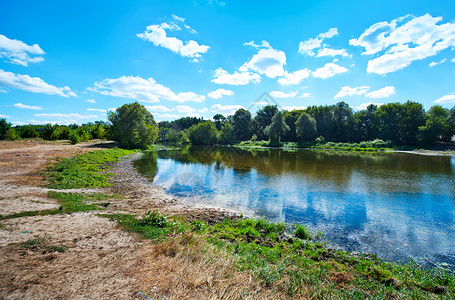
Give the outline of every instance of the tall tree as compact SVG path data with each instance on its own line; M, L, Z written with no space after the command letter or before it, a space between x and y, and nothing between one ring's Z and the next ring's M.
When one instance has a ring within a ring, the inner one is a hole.
M240 109L235 112L235 113L233 117L233 127L236 140L241 141L245 141L250 139L252 135L251 124L251 113L248 111L244 109Z
M287 142L297 142L298 140L296 132L296 124L295 124L297 120L304 111L302 110L294 110L292 111L285 111L284 113L284 117L285 121L289 128L289 131L283 136L282 137L282 141Z
M11 124L7 122L5 118L0 118L0 140L2 140L6 138L6 135L8 131L11 127Z
M284 120L283 113L279 110L274 116L270 125L269 125L265 128L264 133L270 138L269 143L269 144L273 146L281 144L280 143L281 136L285 134L290 129L287 125Z
M218 131L214 123L210 121L205 121L207 122L200 123L189 128L189 132L188 137L191 143L195 145L213 145L217 143L217 139Z
M306 113L302 113L299 117L295 123L296 133L299 141L310 141L314 140L317 136L317 130L316 123L315 119Z
M264 131L267 126L271 124L273 116L278 112L278 109L276 105L267 105L257 111L256 115L254 118L254 122L253 129L254 127L254 132L259 140L265 140L266 138Z

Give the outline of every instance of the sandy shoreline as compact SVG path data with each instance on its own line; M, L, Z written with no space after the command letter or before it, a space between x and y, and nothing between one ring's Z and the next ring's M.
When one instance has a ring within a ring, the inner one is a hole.
M0 299L138 299L136 291L143 290L151 284L148 280L144 280L144 273L154 261L148 257L153 250L153 246L149 242L138 239L136 235L123 231L113 221L97 216L98 213L127 213L140 216L147 211L156 209L169 215L178 215L187 220L203 220L211 224L225 218L235 218L233 213L219 209L199 208L180 204L165 193L164 189L153 185L137 172L132 163L141 154L137 154L123 159L109 170L115 175L111 178L112 186L104 189L85 189L59 190L63 192L98 192L121 195L121 199L113 197L106 211L94 211L70 214L23 217L1 221L0 234ZM91 144L69 145L58 143L43 143L35 141L2 142L0 144L0 215L7 215L18 212L54 209L60 205L54 200L47 197L48 189L44 185L39 172L58 157L67 157L102 148L104 146ZM23 242L38 239L44 241L46 245L64 247L65 252L51 252L38 248L24 249ZM172 285L172 278L160 278L163 285Z

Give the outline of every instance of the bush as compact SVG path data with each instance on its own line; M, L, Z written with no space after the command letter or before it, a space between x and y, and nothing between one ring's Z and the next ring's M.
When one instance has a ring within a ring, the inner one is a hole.
M33 126L29 125L28 125L21 127L20 134L21 138L34 138L38 136L38 133Z
M234 132L233 128L230 123L225 123L222 128L219 135L219 144L224 145L231 145L235 144L235 140L236 141Z
M19 139L19 136L17 132L14 128L11 128L6 132L5 139L13 141Z
M68 137L71 143L72 144L76 144L80 142L80 139L77 133L75 132L77 131L72 130Z

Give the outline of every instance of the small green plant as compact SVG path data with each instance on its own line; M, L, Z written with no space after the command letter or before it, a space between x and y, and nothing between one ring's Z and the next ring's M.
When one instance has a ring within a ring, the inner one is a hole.
M198 220L191 222L192 230L195 231L200 232L204 231L205 227L206 229L206 224L202 221Z
M296 228L295 235L298 238L306 240L311 240L312 238L312 234L310 230L304 226L300 224L298 224Z
M167 216L163 215L156 210L154 211L150 211L146 212L144 216L142 217L143 218L138 220L138 224L144 226L151 226L161 228L168 226Z

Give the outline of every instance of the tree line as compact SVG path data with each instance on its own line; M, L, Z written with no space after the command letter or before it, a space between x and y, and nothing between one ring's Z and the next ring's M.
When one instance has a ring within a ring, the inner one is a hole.
M275 105L267 105L260 109L254 117L246 109L239 109L233 115L225 116L217 114L210 120L193 117L186 117L171 121L156 122L152 114L141 105L137 103L126 104L108 113L108 122L98 122L81 125L29 125L12 127L5 119L0 119L0 139L11 139L40 137L51 140L58 139L69 139L73 144L95 138L106 138L119 141L121 146L127 148L145 148L157 140L173 143L190 143L196 145L230 145L247 141L268 141L269 146L280 146L283 142L306 143L318 142L355 143L366 141L381 140L397 146L430 146L440 141L450 142L455 132L455 108L449 109L436 105L425 111L423 105L417 102L409 101L403 103L390 103L379 106L369 105L365 110L355 111L345 102L322 106L311 106L303 110L282 111Z

